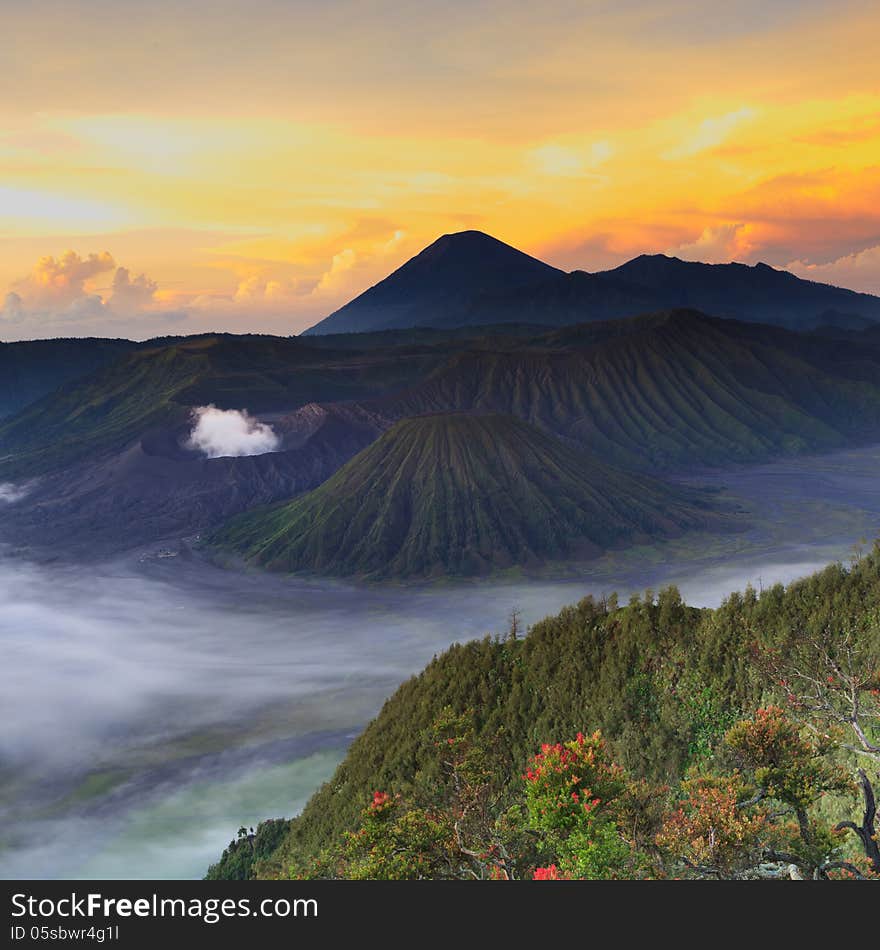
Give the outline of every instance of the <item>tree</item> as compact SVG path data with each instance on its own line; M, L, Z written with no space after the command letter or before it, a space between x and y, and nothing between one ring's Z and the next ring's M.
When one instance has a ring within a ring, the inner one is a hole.
M766 813L755 809L746 796L742 777L737 773L725 776L693 776L682 783L679 801L666 817L656 839L658 846L696 876L720 879L739 877L761 864L768 837L769 819Z
M517 809L505 810L500 792L503 772L489 742L478 740L473 729L471 712L456 716L448 707L431 728L432 741L440 767L440 774L420 783L406 796L377 790L362 811L356 830L344 833L340 842L296 874L305 878L514 880L520 875L520 850L529 851L527 837Z
M695 876L722 878L777 877L827 877L830 871L851 867L835 859L838 846L831 828L810 812L826 792L846 790L852 786L846 772L828 759L834 744L805 734L802 726L790 720L779 706L760 707L752 717L738 722L726 732L721 758L733 762L734 771L718 774L692 774L682 785L682 798L666 819L656 842ZM790 823L785 820L792 813L797 821Z
M809 814L810 807L827 792L849 790L851 784L845 772L831 763L828 757L835 747L827 738L819 736L809 738L803 734L803 727L795 723L777 706L760 707L753 717L735 724L726 733L724 741L738 765L751 779L756 788L755 801L774 799L790 807L795 813L802 844L815 852L818 860L825 842L821 842Z
M875 611L867 615L859 629L849 627L839 630L827 624L817 634L795 633L785 650L765 651L766 662L786 696L790 708L823 740L830 740L834 732L843 730L854 738L851 742L842 742L842 747L866 763L880 765L880 615ZM857 767L856 772L862 799L861 821L842 820L836 825L837 830L851 830L856 836L873 873L880 876L880 845L878 841L876 794L866 767Z

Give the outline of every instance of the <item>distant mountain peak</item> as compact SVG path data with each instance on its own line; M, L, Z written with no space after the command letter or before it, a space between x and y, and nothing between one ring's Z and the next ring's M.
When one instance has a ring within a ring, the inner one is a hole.
M447 244L474 245L487 244L496 245L501 245L505 247L511 247L499 239L485 232L475 229L467 229L457 232L449 232L440 236L429 248L434 246Z
M383 280L306 332L310 334L352 332L443 323L463 311L475 296L513 291L519 288L547 281L564 273L481 231L468 230L443 235Z
M420 327L442 328L510 324L561 326L626 317L683 307L697 309L716 317L769 324L802 330L820 325L823 314L834 310L871 321L880 320L880 298L806 280L762 262L751 264L737 262L710 264L658 253L642 254L613 269L590 274L584 271L564 272L522 252L484 232L473 229L444 234L387 277L306 332L310 334L352 333Z

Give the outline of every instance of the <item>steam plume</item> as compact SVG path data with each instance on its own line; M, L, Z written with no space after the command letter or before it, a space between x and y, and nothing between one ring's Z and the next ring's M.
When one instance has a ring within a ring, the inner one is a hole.
M193 413L195 424L187 442L187 447L201 452L209 458L251 456L277 451L281 441L270 426L255 419L245 410L222 410L211 405L196 408Z

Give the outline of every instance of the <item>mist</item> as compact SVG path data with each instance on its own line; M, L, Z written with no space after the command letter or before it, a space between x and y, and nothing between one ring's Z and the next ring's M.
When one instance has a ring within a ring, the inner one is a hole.
M276 451L281 444L281 440L269 425L255 419L245 410L221 410L211 404L193 409L194 427L186 443L188 448L202 452L207 458L254 456Z
M605 576L576 581L472 584L456 590L371 588L224 572L198 561L170 563L166 560L105 565L98 572L0 561L0 632L7 660L4 688L0 696L0 766L6 850L0 850L0 874L5 877L199 877L217 857L241 824L254 825L262 818L296 813L322 781L328 780L348 745L396 687L450 643L504 631L513 607L528 625L591 592L599 596L614 589ZM800 559L711 569L679 580L690 603L715 604L732 588L802 576L826 563L806 552ZM620 596L664 583L664 572L653 568L620 578Z
M0 641L5 659L0 704L0 876L14 878L200 878L240 827L270 817L294 815L340 761L347 747L399 684L451 643L503 632L514 607L527 626L586 595L629 595L675 583L689 604L716 607L731 591L789 582L851 555L854 541L876 538L880 521L880 447L699 476L749 509L750 531L720 537L690 536L610 553L562 579L483 580L439 585L362 585L222 570L193 557L141 554L101 565L33 564L0 547Z

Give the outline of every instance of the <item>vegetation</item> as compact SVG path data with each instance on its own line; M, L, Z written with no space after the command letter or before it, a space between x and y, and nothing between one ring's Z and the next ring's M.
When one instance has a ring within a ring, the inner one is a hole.
M87 375L138 348L139 344L126 340L85 338L81 339L57 339L4 343L0 343L0 418L11 415L70 381Z
M252 876L255 863L271 856L288 830L289 824L285 819L269 819L259 823L256 829L241 827L225 851L221 862L210 867L205 879L247 880Z
M395 348L372 353L368 358L353 349L338 352L290 338L218 335L186 338L144 347L84 378L68 383L0 424L0 480L27 477L61 469L77 461L119 451L159 427L172 430L188 423L190 407L211 404L224 408L245 408L257 412L294 409L314 400L334 400L368 396L403 386L436 366L442 356L430 351L411 354L404 360Z
M774 328L711 318L697 312L679 310L623 321L587 325L556 331L519 346L498 350L473 349L460 353L413 391L382 402L385 412L399 418L426 412L472 411L510 414L582 445L608 463L645 471L754 461L835 447L876 434L880 421L880 388L876 386L880 349L804 336Z
M234 549L248 560L275 570L304 570L369 577L468 574L592 553L633 537L677 533L688 528L722 527L726 520L713 512L708 496L619 471L510 416L452 415L424 416L400 422L313 492L280 506L240 516L211 538L211 544Z
M260 876L517 877L873 877L879 872L875 794L880 738L880 542L871 553L786 587L735 593L714 611L689 608L673 588L634 599L625 606L589 598L535 625L523 639L513 625L508 636L453 646L397 691L351 748L336 773L288 826L273 852L252 862L247 873ZM225 877L228 852L212 872Z
M301 338L214 335L151 342L126 353L124 342L118 358L87 376L72 379L0 423L0 479L11 480L43 474L98 455L118 452L158 427L167 432L187 423L189 407L212 403L222 408L246 408L255 413L290 411L311 402L360 401L358 409L384 428L398 420L428 413L473 412L511 415L583 447L612 465L651 471L700 464L719 465L832 448L876 436L880 423L880 349L855 339L833 339L710 317L681 309L633 319L591 323L543 333L523 326L514 333L379 333L365 336L361 348L356 346L357 335ZM97 367L110 359L107 341L82 342Z

